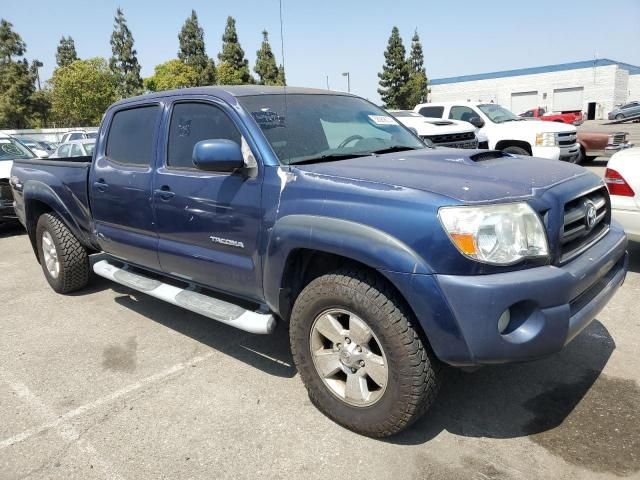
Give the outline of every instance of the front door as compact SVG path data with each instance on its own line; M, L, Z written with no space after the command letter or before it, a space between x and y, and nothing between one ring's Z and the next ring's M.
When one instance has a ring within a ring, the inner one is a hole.
M159 104L130 107L115 112L108 124L107 137L100 140L89 182L92 213L94 219L98 242L104 251L127 262L153 269L159 269L157 250L158 239L154 222L152 192L153 171L161 109Z
M220 173L199 171L195 168L192 159L193 146L201 140L226 139L241 143L242 136L231 116L231 112L225 104L205 101L182 101L174 104L165 129L167 141L160 156L154 184L154 198L159 240L159 258L162 270L166 273L243 297L259 300L261 296L261 267L258 245L262 217L261 208L261 176L252 178L242 173Z

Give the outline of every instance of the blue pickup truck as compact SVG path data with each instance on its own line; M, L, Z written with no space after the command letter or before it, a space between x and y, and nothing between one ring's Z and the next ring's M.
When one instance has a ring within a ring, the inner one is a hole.
M536 359L560 351L599 313L625 279L627 260L625 231L611 219L610 200L602 179L580 167L557 161L518 157L497 151L432 148L380 108L355 95L312 89L251 86L184 89L130 98L112 105L104 116L92 159L15 160L11 178L16 210L50 286L61 294L84 288L92 272L159 299L253 333L270 333L278 322L288 325L294 361L312 400L324 414L358 433L381 437L399 432L420 416L434 401L447 366L468 367Z

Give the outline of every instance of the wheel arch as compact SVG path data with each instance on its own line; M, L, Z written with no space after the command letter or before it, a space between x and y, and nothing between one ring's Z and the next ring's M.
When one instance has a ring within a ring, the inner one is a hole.
M520 140L501 140L496 144L495 149L502 150L508 147L512 146L522 148L527 151L532 156L532 147L528 142Z

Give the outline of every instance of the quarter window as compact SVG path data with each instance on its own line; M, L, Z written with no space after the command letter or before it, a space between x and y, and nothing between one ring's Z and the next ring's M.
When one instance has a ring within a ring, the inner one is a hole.
M117 111L112 120L107 140L106 155L109 159L119 163L141 166L149 166L152 161L154 146L154 140L158 116L160 112L159 106L155 105Z
M167 165L176 168L194 168L192 157L195 144L203 140L226 139L241 144L241 135L231 119L219 107L203 103L179 103L174 106L171 119L168 144Z

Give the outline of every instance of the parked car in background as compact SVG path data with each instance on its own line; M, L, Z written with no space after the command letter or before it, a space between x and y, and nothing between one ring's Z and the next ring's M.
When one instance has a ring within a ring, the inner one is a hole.
M605 181L609 190L613 218L622 224L629 239L640 243L640 147L635 147L616 153L609 159L605 173Z
M64 134L61 139L60 144L75 140L90 139L95 139L97 136L97 132L88 132L84 130L77 130L73 131L70 131Z
M615 109L608 113L608 120L619 120L640 115L640 101L632 101Z
M470 123L479 129L481 134L486 135L488 142L488 148L500 150L513 154L567 161L574 163L579 160L580 150L576 140L576 126L553 122L531 122L517 116L507 109L499 105L491 103L457 102L427 103L417 105L413 110L426 117L462 120Z
M577 126L581 125L584 121L584 117L582 111L576 112L548 113L543 107L538 107L527 111L518 115L521 117L527 119L534 119L564 123Z
M621 226L611 221L606 187L600 176L574 165L542 159L532 160L495 151L430 148L384 110L355 95L325 90L255 86L225 86L183 89L123 99L106 110L92 160L70 158L53 161L16 160L11 174L17 215L26 228L48 284L60 294L86 287L91 272L161 300L252 333L270 334L280 320L288 330L293 359L314 405L339 424L365 435L382 438L407 428L434 403L446 365L468 367L532 360L558 352L588 325L622 285L628 264L627 241Z
M475 127L469 123L453 120L446 120L426 118L418 113L410 110L388 110L388 112L404 125L414 130L418 136L436 146L455 148L468 148L473 149L478 148L478 140L475 134Z
M37 157L42 158L46 158L50 156L53 152L49 151L48 147L37 141L28 138L20 137L14 137L17 141L31 150Z
M634 146L627 142L628 132L616 132L612 133L604 132L591 132L577 131L577 140L580 146L580 159L575 163L581 163L585 161L589 161L597 157L606 156L610 156L619 151Z
M59 145L55 152L51 156L51 158L73 157L92 156L96 140L92 139L85 139L83 140L77 140L64 143Z
M0 225L7 224L17 223L17 218L15 213L13 204L14 200L10 183L10 175L14 160L23 159L31 159L36 158L33 152L11 136L0 133Z

